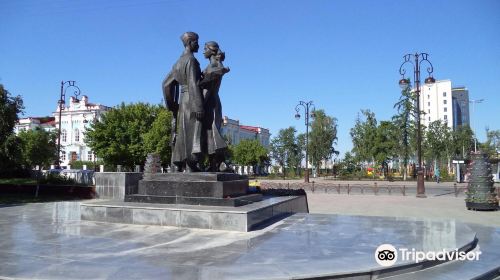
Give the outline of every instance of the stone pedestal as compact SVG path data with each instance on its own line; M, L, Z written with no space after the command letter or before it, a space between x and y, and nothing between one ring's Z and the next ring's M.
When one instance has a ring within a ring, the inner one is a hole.
M138 182L142 179L142 173L128 172L99 172L95 174L95 182L97 197L103 199L107 199L118 200L123 201L126 195L137 193L138 186Z
M159 203L168 204L207 205L218 206L239 206L262 200L261 194L247 194L248 180L245 176L231 173L211 172L201 172L199 173L161 173L146 175L143 180L139 181L138 190L136 194L125 195L125 202Z

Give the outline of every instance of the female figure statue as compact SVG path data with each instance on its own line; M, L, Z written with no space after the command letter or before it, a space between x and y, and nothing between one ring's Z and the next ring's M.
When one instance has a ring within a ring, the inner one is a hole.
M213 41L205 43L204 52L204 56L210 62L202 74L202 80L198 83L203 91L204 105L204 114L202 136L202 142L205 146L203 150L208 155L210 164L209 171L219 171L220 165L224 160L224 155L227 145L221 134L221 129L223 121L222 116L222 108L218 92L220 87L223 75L231 70L222 64L226 56L220 49L218 44Z

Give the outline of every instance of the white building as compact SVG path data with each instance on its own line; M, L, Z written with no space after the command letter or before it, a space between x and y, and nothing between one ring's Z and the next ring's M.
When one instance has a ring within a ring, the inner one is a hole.
M261 145L268 149L270 141L270 135L269 130L261 127L252 126L240 125L239 120L234 120L224 116L223 120L223 124L221 134L229 140L231 144L236 145L241 141L247 139L255 139L259 141Z
M421 124L429 127L429 123L439 120L445 123L452 129L453 129L454 120L452 96L452 88L450 80L440 80L430 85L422 84L420 98L420 109L423 113L421 116Z
M25 131L40 128L46 131L50 132L55 130L55 118L53 117L26 117L28 118L23 118L19 119L14 128L14 131L16 135L20 133L18 132Z
M61 113L61 153L60 158L61 162L61 166L65 166L69 165L71 161L79 160L84 161L95 161L95 154L87 146L84 141L84 133L86 129L94 121L98 121L101 119L101 115L111 108L100 104L96 104L88 102L88 97L84 95L80 100L72 96L70 98L69 106L64 106L63 110ZM59 105L53 114L55 121L55 129L59 130Z

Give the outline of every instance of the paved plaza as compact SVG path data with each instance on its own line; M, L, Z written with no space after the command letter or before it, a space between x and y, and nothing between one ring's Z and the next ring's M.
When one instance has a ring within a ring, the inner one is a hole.
M476 249L482 252L480 262L458 261L409 274L393 276L389 279L471 279L486 272L498 270L500 263L500 212L478 212L465 210L464 198L452 195L432 196L422 200L413 196L390 195L352 195L308 192L309 214L296 214L266 228L250 232L238 232L154 226L115 224L80 220L80 202L63 202L0 206L0 229L2 236L0 243L0 278L11 279L302 279L338 275L355 275L360 272L387 277L381 272L375 272L381 269L373 257L374 249L384 243L423 250L435 250L459 248L474 243L475 237L479 240Z
M418 218L435 218L455 220L466 223L471 223L500 228L500 211L471 211L466 209L465 205L464 196L460 196L456 197L451 194L444 196L429 196L426 198L418 198L414 196L388 195L357 195L313 193L308 192L308 200L310 213L335 214L341 214L371 216L405 217Z

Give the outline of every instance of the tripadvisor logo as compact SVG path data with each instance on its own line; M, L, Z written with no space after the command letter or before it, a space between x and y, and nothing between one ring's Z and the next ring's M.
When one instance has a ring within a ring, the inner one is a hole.
M396 248L390 244L382 244L376 249L375 254L375 259L378 264L385 267L394 265L396 262L398 257Z
M466 252L457 250L459 249L451 250L429 251L425 252L414 249L400 248L397 250L392 244L382 244L375 250L375 259L378 264L386 267L394 265L398 259L398 255L401 261L413 261L417 263L424 261L432 261L436 260L443 261L453 261L457 260L462 261L468 260L469 261L478 261L481 251L477 250Z

